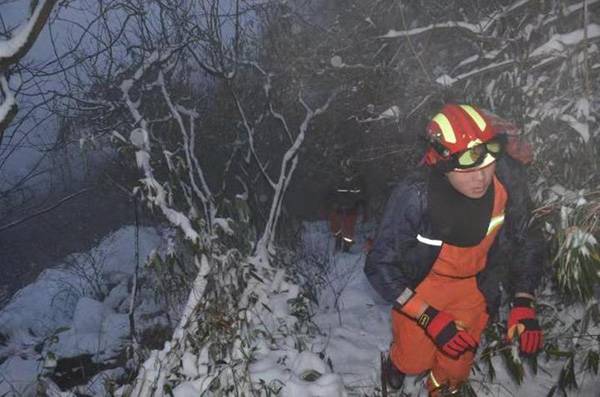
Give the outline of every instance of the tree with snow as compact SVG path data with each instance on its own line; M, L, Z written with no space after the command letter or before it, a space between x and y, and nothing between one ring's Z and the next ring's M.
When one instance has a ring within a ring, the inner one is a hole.
M94 70L87 81L73 81L69 100L78 108L82 128L95 133L99 140L106 130L123 155L141 171L133 193L180 231L180 244L196 272L172 338L162 351L139 352L146 360L129 392L138 396L160 395L168 389L176 393L191 389L196 394L211 391L279 391L285 384L280 376L266 381L248 376L248 363L267 357L267 348L290 349L290 360L295 357L310 329L306 322L290 314L297 307L307 306L301 290L293 284L287 270L278 266L276 240L285 195L296 170L301 150L315 120L328 110L338 91L335 86L319 92L300 76L294 86L287 85L271 70L283 64L281 58L267 59L253 53L251 44L259 34L250 30L243 17L249 13L266 30L270 25L257 17L264 8L235 1L227 7L218 1L208 2L178 1L178 7L171 8L163 0L141 4L127 0L117 0L98 4L98 40L89 50L92 54L76 53L83 70ZM252 194L265 195L263 215L249 211ZM212 130L210 111L219 112L224 108L229 110ZM190 356L194 361L195 371L181 371L182 358ZM127 29L111 24L112 18L125 18ZM289 347L292 332L298 345ZM95 49L111 43L104 52ZM121 40L110 41L124 31ZM279 13L276 6L267 10ZM140 12L129 12L139 6Z

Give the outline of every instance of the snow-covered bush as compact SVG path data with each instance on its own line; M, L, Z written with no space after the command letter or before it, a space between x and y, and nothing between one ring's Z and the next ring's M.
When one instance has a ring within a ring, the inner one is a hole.
M552 239L554 245L552 254L556 273L556 280L561 292L571 299L584 302L594 299L598 293L600 277L600 245L597 239L600 234L600 206L598 198L591 195L587 198L593 200L590 204L585 198L580 197L574 207L567 204L559 206L560 226L555 224Z
M257 15L251 4L224 14L219 3L180 1L178 7L165 13L161 1L146 2L113 1L98 5L102 19L123 17L122 3L143 8L145 13L129 15L125 37L113 44L110 52L94 54L79 60L91 68L101 65L102 73L88 74L90 82L72 95L79 100L80 122L89 132L111 130L111 139L131 166L139 169L142 178L132 187L132 195L178 230L174 255L152 261L154 268L185 261L174 273L181 272L156 288L166 291L176 285L187 287L187 297L178 314L172 338L161 351L140 352L146 359L132 385L122 392L142 396L170 394L179 395L240 395L277 393L290 381L304 376L306 365L296 371L290 366L308 346L306 341L313 329L306 323L307 302L288 269L279 265L275 241L284 196L295 172L300 151L314 119L326 111L335 96L333 87L322 95L305 94L302 81L290 86L275 80L270 64L244 45L247 40L245 14ZM99 25L99 37L114 37L116 26L109 23ZM229 108L214 131L208 115ZM322 378L339 388L335 375ZM280 108L290 97L294 103L294 108ZM111 56L122 50L122 57L117 64ZM225 137L233 138L233 145L224 145ZM231 42L227 38L232 30L237 35ZM104 117L86 117L91 111ZM168 39L176 36L177 44Z

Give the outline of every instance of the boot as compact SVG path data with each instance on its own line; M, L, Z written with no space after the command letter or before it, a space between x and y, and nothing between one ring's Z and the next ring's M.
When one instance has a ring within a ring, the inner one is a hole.
M430 392L430 397L461 397L462 395L460 392L460 390L446 385L442 385L442 386Z
M461 397L460 388L451 386L446 384L442 384L435 379L431 371L427 380L427 388L429 391L429 397Z
M395 390L399 390L402 386L405 378L405 374L397 369L392 362L390 357L388 356L384 363L382 370L384 373L384 379L386 383L391 388Z

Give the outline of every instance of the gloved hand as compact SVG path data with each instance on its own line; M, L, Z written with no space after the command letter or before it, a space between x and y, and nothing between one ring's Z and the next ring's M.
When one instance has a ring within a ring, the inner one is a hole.
M446 354L453 358L457 358L468 350L473 349L477 347L477 341L467 332L458 328L454 318L449 313L435 309L429 305L426 310L419 317L417 321L418 325L425 330L427 334L431 337L436 345Z
M539 351L543 346L543 333L536 318L536 314L532 298L522 297L516 297L513 301L511 311L510 309L507 325L507 339L512 342L515 336L519 336L520 348L521 352L528 354L533 354Z

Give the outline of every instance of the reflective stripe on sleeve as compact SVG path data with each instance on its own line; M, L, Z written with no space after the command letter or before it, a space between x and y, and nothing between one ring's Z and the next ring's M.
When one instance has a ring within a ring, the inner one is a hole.
M488 235L493 232L496 228L503 224L504 222L505 214L501 214L499 215L491 218L488 228L487 235Z
M414 292L409 288L405 288L404 290L396 300L396 301L400 306L404 306L408 301L414 294Z
M416 238L421 243L433 246L441 246L443 242L441 241L443 240L437 240L431 239L424 237L419 234L417 234Z

